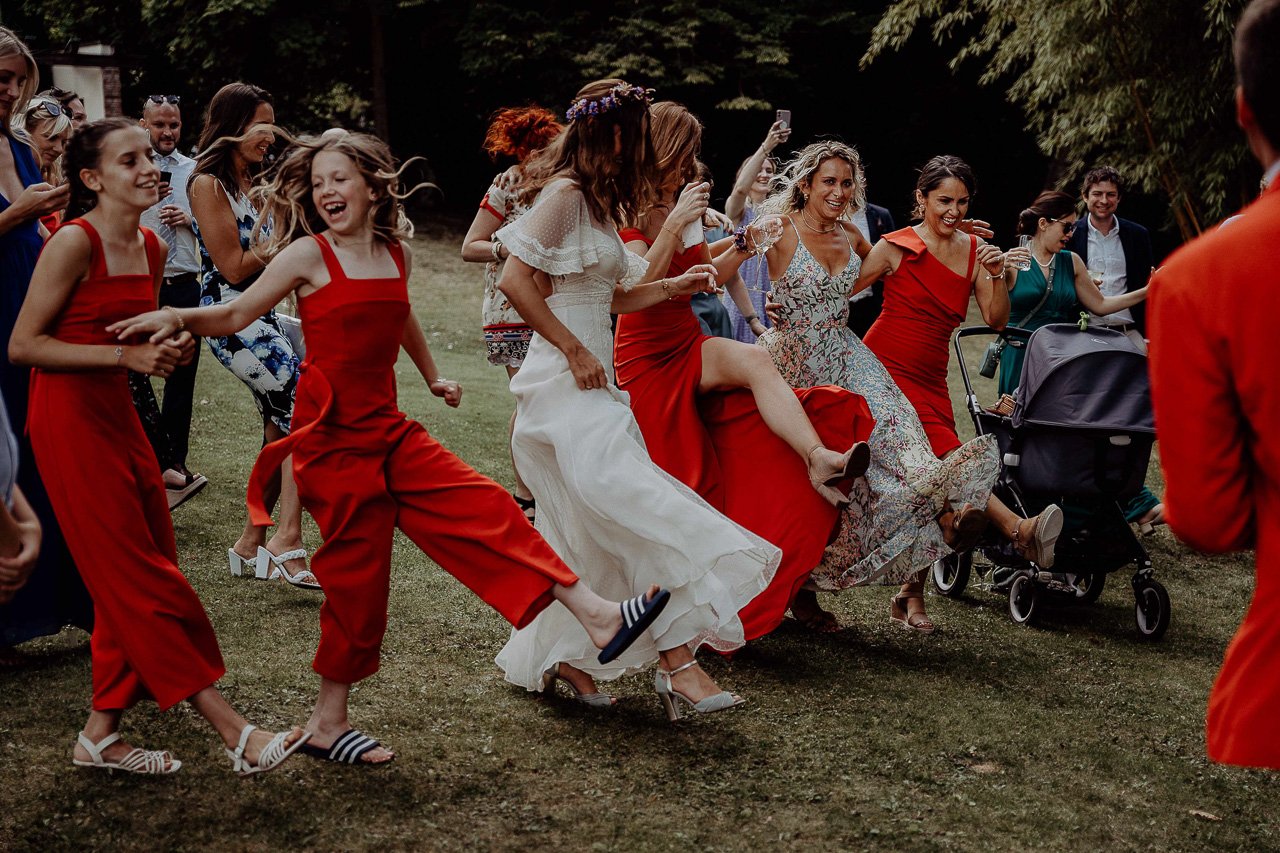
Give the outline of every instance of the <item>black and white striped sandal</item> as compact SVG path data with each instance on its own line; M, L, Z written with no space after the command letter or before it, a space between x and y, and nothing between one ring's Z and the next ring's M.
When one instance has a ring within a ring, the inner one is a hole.
M380 742L355 729L351 729L336 738L330 747L319 747L305 744L299 750L307 755L318 759L348 764L374 764L389 763L393 758L385 762L362 762L361 757L370 751L382 746Z
M647 599L643 594L619 603L624 624L598 656L598 661L603 664L613 661L630 647L650 626L667 605L670 599L670 591L661 588L653 597Z

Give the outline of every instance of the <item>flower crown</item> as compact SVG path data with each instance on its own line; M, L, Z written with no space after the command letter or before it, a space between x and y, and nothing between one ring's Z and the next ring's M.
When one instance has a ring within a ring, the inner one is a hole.
M567 121L571 123L581 117L592 118L623 106L626 101L642 102L647 105L652 101L653 90L620 83L604 96L594 100L582 99L572 104L565 114Z

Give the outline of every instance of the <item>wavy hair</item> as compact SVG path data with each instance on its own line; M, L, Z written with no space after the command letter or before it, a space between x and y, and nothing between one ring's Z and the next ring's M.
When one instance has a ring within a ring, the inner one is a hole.
M971 198L977 194L976 178L970 166L960 158L952 155L939 155L932 158L922 167L917 183L916 190L922 197L926 197L945 180L953 178L963 182ZM922 220L924 216L924 204L920 201L913 201L912 220Z
M703 125L684 105L673 101L654 103L650 108L650 122L651 134L656 160L655 164L659 182L663 182L675 170L679 171L678 177L681 185L696 179L698 158L701 148Z
M830 159L839 159L849 164L853 172L854 183L852 197L840 218L847 220L866 204L865 177L860 157L855 148L839 141L827 140L810 144L801 150L774 175L770 194L761 205L759 215L774 214L784 215L801 211L807 202L806 190L823 164Z
M492 160L507 158L521 164L534 153L543 149L565 130L564 126L558 122L554 112L539 106L500 109L494 113L487 129L483 147Z
M413 225L404 212L402 201L418 189L431 184L418 184L407 192L400 192L400 177L406 167L418 158L413 158L398 167L386 143L372 135L333 128L318 136L307 136L291 140L292 144L273 169L269 181L252 190L251 199L262 209L253 233L254 250L266 258L272 257L295 239L324 232L327 228L312 198L312 166L317 155L328 150L346 155L375 195L370 217L375 237L389 243L402 241L413 236ZM266 238L262 234L263 223L272 222L272 231Z
M254 114L262 103L273 104L273 99L269 92L251 84L237 82L225 85L213 96L206 112L204 124L197 145L197 160L188 184L198 175L205 174L213 176L232 198L240 192L232 154L238 145L247 138ZM258 174L266 167L262 164L255 164L251 169L251 174Z
M595 116L577 118L551 143L527 161L521 191L522 200L530 204L544 186L557 178L568 177L576 180L592 214L603 224L619 225L633 219L651 207L656 197L655 156L651 137L648 102L642 98L626 98L615 108ZM586 84L574 97L573 102L598 100L610 94L616 87L630 85L619 79L605 79ZM615 127L620 130L621 153L615 156Z
M1016 228L1016 234L1021 235L1033 236L1039 232L1039 219L1057 220L1076 212L1076 199L1067 193L1056 191L1045 191L1040 193L1031 205L1020 213Z
M27 78L12 106L10 120L21 114L30 100L39 88L39 70L32 54L23 41L10 29L0 26L0 58L18 56L22 58L27 70ZM0 134L9 135L13 132L7 122L0 122Z
M136 121L123 117L111 117L87 123L72 135L62 159L70 189L69 200L64 222L84 215L97 205L97 193L87 187L80 174L82 170L94 170L100 167L102 147L106 138L115 131L128 129L143 132Z

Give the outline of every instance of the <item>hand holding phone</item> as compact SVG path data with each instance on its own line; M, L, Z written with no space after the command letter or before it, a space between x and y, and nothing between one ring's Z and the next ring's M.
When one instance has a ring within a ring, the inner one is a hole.
M169 171L160 171L159 198L163 198L169 194L171 190L172 173Z
M791 129L791 111L780 109L776 111L776 122L781 124L782 128L787 129Z

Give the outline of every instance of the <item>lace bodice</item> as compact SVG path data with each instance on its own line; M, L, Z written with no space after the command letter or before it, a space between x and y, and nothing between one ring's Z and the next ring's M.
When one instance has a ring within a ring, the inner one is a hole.
M546 302L553 308L571 305L609 305L616 285L629 289L639 282L647 269L647 262L642 258L626 251L615 230L594 221L581 191L573 180L567 178L554 181L544 188L532 208L516 221L500 229L495 235L518 259L550 275L553 293Z
M833 277L811 253L799 239L795 253L785 272L773 285L774 297L781 305L780 314L783 326L820 328L845 326L849 311L849 296L860 272L861 260L850 245L850 257L845 269Z

